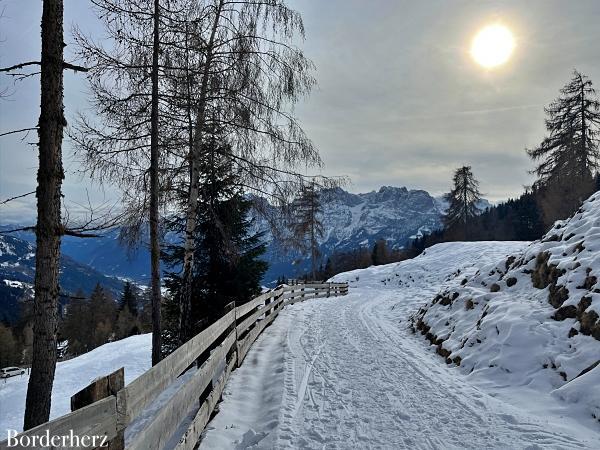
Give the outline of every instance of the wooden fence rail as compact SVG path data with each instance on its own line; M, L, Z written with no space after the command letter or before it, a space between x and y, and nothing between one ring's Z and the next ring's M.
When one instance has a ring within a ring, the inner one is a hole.
M123 387L123 369L99 379L72 397L73 412L20 434L15 438L21 442L28 442L27 449L45 449L78 448L73 446L48 446L40 436L74 436L70 443L77 441L81 443L84 436L106 436L112 450L121 450L124 446L128 450L161 450L168 444L179 450L189 450L193 449L210 418L232 371L240 366L255 340L285 306L310 299L347 295L348 283L312 283L280 286L259 296L248 302L233 308L222 317L129 384ZM183 373L197 366L195 371L166 401L160 397ZM0 450L19 447L8 446L8 440L0 442ZM197 411L186 429L182 429L196 408ZM129 431L135 431L131 437L127 436L125 445L123 437ZM35 437L38 445L32 445Z

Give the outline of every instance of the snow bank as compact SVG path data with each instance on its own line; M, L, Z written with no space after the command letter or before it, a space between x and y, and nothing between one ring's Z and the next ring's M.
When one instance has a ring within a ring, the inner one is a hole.
M526 247L528 243L507 241L503 242L488 241L478 242L451 242L438 244L425 250L422 254L415 258L401 262L355 270L336 275L329 281L338 282L348 282L351 287L365 287L394 289L403 288L418 288L438 290L440 286L447 282L454 280L459 275L465 276L475 274L481 264L488 264Z
M492 380L499 385L526 386L537 391L554 392L554 396L563 400L581 404L587 412L600 420L600 396L598 387L599 367L579 377L582 372L589 369L600 360L600 322L597 317L600 310L600 286L596 277L600 272L600 195L593 195L571 219L559 222L540 240L507 258L501 258L491 264L482 263L475 274L458 274L444 286L434 298L414 316L413 324L436 348L437 353L444 357L448 363L459 365L464 372Z
M113 372L121 367L125 367L125 382L129 383L151 367L151 334L144 334L130 337L122 340L106 344L78 357L57 364L52 396L51 419L59 417L70 412L70 397L89 384L95 379ZM22 430L26 394L29 375L14 377L4 381L0 380L0 440L7 439L7 429Z

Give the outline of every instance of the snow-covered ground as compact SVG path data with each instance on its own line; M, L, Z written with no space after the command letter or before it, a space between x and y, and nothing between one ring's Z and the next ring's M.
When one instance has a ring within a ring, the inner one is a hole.
M125 367L125 382L129 383L151 367L151 334L133 336L116 342L106 344L78 357L57 364L55 380L52 394L51 419L61 416L70 412L70 397L98 377L107 375L121 367ZM7 429L22 431L25 404L25 400L29 375L12 377L5 381L0 379L0 441L7 438Z
M429 249L414 260L340 274L334 281L350 281L350 294L344 297L314 300L284 308L275 322L259 337L242 366L234 372L226 388L218 413L210 423L201 444L201 449L288 448L531 448L600 448L600 425L575 404L566 402L544 390L509 383L501 384L478 373L466 374L462 367L447 365L423 337L412 332L409 317L448 285L453 285L455 279L474 276L479 267L505 260L508 255L521 252L528 246L523 242L444 243Z

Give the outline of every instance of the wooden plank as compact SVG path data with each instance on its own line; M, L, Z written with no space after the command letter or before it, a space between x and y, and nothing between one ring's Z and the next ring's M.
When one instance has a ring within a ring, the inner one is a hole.
M268 311L279 305L282 301L281 298L261 308L254 313L243 321L236 327L238 334L241 334L254 324L258 318L263 315Z
M301 284L292 286L288 286L284 288L285 293L286 292L292 290L298 290L303 288L306 289L322 289L330 287L342 286L346 286L348 284L346 283L316 283L312 284L308 283L310 284Z
M153 400L186 369L196 360L198 356L213 344L218 337L234 323L235 309L227 314L180 347L159 363L140 376L118 393L117 398L117 406L119 427L124 428Z
M302 297L302 291L298 290L295 291L297 292L293 292L287 293L283 295L282 296L283 299L298 298ZM304 296L305 296L313 292L318 292L318 290L314 290L316 291L304 291Z
M244 360L246 355L248 352L252 344L256 339L262 330L263 327L261 325L266 322L263 320L258 323L247 335L243 340L238 343L238 349L239 353L238 360L238 367L240 367Z
M311 299L321 298L334 297L339 296L335 294L329 295L326 290L317 294L307 297L301 298L291 299L285 304L292 304L302 302Z
M250 349L252 345L265 328L276 318L278 314L284 306L284 302L280 302L278 306L271 315L267 316L265 319L258 321L256 326L254 327L242 341L238 342L238 368L245 358Z
M225 371L220 377L208 397L203 403L192 422L176 446L174 450L193 450L197 444L200 437L210 419L212 413L221 396L227 381L236 363L237 355L235 352Z
M116 395L118 391L124 388L124 367L106 376L97 378L92 383L75 394L71 398L71 410L75 411L108 397L114 397L116 402ZM107 442L101 447L110 450L124 450L124 430L117 430L117 436Z
M237 307L236 310L236 317L241 317L247 314L254 309L259 306L263 305L266 300L273 297L278 294L279 294L278 290L273 290L275 291L270 291L266 293L262 294L254 299L244 304Z
M50 437L55 436L70 436L72 431L78 442L71 442L67 438L66 446L62 446L62 442L52 448L58 450L73 448L92 448L92 436L98 436L96 443L101 444L101 437L105 436L107 440L113 439L117 434L117 424L116 401L115 396L111 396L92 404L19 434L16 439L25 436L29 438L37 437L36 443L40 443L40 438L48 433ZM8 440L0 442L0 449L4 450L22 447L8 446ZM31 449L47 449L49 446L37 445L32 445L24 448ZM79 443L80 447L70 445Z
M218 367L225 358L227 353L235 340L235 333L232 332L190 379L168 401L153 418L149 425L138 433L127 448L129 450L160 450L168 442L183 420L198 401L201 394L212 380Z

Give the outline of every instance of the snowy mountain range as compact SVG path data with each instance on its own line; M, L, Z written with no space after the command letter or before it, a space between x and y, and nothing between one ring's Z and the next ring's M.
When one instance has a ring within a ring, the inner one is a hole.
M442 226L442 217L448 206L446 201L441 197L434 197L424 190L414 190L403 187L383 186L377 191L356 194L337 188L322 192L321 201L323 212L322 223L325 231L320 248L324 260L335 251L346 251L362 247L372 247L378 239L385 239L391 248L403 248L413 239L429 234ZM265 282L270 282L282 275L293 276L302 274L309 266L308 258L295 254L283 254L274 243L268 247L267 256L270 266L265 278ZM487 200L482 200L479 205L480 210L484 210L491 205Z
M20 299L29 298L33 296L33 285L35 270L35 247L32 243L14 236L0 234L0 321L13 322L18 316ZM107 276L87 265L77 261L63 253L61 258L60 277L61 294L75 294L80 288L88 295L98 283L116 296L122 289L123 282L116 278Z
M324 259L334 251L344 251L363 246L371 246L379 239L385 239L392 248L404 247L412 238L429 233L441 226L441 217L446 207L445 202L423 190L411 190L404 187L383 186L377 191L355 194L339 188L324 191L321 196L325 234L321 244L321 251ZM87 289L100 280L111 289L120 287L119 281L112 277L128 278L142 284L148 284L150 270L148 250L143 245L136 250L131 250L120 244L118 228L105 233L101 239L83 239L67 236L62 239L62 251L64 256L62 277L65 289L75 290L80 287ZM5 303L8 289L15 294L10 296L13 304L18 288L9 288L3 280L28 283L32 281L34 265L33 253L35 237L32 233L20 232L0 236L0 245L12 248L13 256L4 251L0 259L0 282L4 283L0 295L0 302ZM265 284L273 283L281 274L290 277L301 275L310 263L303 255L282 252L267 230L265 238L268 248L265 258L271 265L264 279ZM258 218L253 229L265 231L268 225ZM484 201L481 205L482 209L490 204ZM168 240L177 238L169 235ZM91 281L83 282L86 277Z

